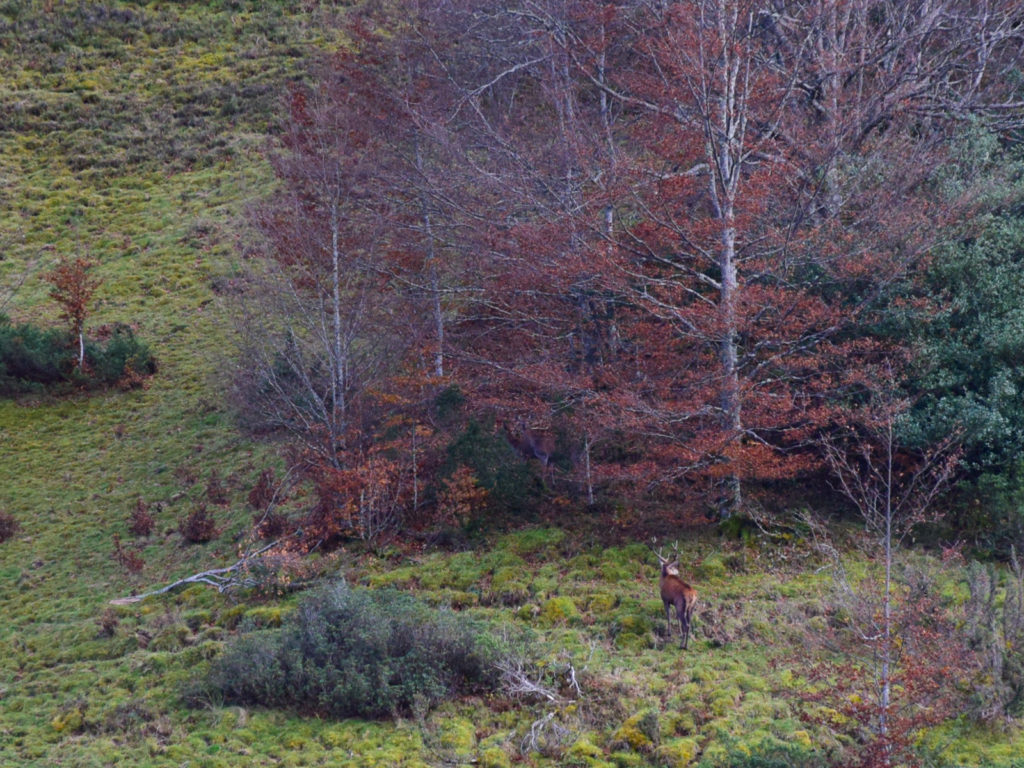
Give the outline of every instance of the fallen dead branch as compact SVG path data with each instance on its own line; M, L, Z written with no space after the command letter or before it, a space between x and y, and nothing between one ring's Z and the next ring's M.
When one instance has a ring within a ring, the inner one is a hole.
M257 586L257 580L247 575L250 565L263 554L277 546L279 542L275 541L254 552L245 555L235 563L226 567L207 570L178 580L161 588L140 594L111 600L110 605L123 605L135 603L154 596L167 593L192 584L206 584L212 586L222 593L233 589Z

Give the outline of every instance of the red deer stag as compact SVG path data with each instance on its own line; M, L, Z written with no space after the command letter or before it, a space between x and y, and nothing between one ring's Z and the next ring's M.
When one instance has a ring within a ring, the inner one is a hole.
M513 426L505 422L502 427L507 439L514 450L525 460L537 459L541 464L544 471L548 470L551 457L555 450L555 441L550 432L540 429L528 427L524 419L518 418Z
M666 611L667 633L671 637L671 606L675 607L680 627L681 638L680 647L687 650L692 618L697 600L697 591L679 577L679 552L677 543L673 548L672 558L666 558L660 550L651 549L657 557L661 566L659 581L660 594Z

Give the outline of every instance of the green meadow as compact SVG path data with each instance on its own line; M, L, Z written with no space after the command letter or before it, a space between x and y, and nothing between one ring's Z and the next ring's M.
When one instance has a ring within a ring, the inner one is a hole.
M688 651L666 636L654 557L646 545L588 522L486 533L470 551L354 547L312 559L312 575L368 588L407 590L433 606L479 618L491 635L523 650L526 674L548 693L483 692L382 721L332 720L306 713L240 706L188 693L238 632L272 632L287 622L304 592L282 588L221 593L202 583L126 605L109 602L238 560L254 516L245 499L263 468L281 466L274 443L258 442L239 430L226 393L237 359L231 305L253 237L246 229L246 209L274 186L266 154L288 81L303 77L310 54L337 44L328 21L341 4L263 0L149 3L0 1L0 304L13 321L57 325L57 309L41 276L61 257L88 256L102 280L88 325L128 323L156 354L160 369L144 389L52 397L41 393L0 401L0 508L19 522L17 534L0 545L0 766L515 766L813 766L837 752L846 737L842 712L813 698L812 668L830 652L819 636L837 621L831 568L803 539L724 538L714 531L680 531L684 574L699 588L701 601ZM1016 725L978 725L964 715L926 732L920 747L932 765L1022 766L1024 739ZM957 617L969 597L963 567L928 553L911 553L907 562L934 580L942 608ZM185 544L178 524L203 498L212 474L226 487L228 502L211 506L219 533L207 544ZM852 528L841 532L851 574L873 567ZM156 520L150 535L136 538L128 531L127 518L141 498ZM133 574L115 559L115 534L145 563Z

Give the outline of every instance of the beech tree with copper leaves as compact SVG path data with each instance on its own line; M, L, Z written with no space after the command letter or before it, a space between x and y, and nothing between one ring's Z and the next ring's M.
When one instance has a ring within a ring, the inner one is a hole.
M955 234L971 210L977 177L953 190L935 181L959 121L984 120L995 129L1021 121L1021 104L1001 77L1014 63L1021 44L1020 22L1010 3L830 1L776 4L746 0L688 0L669 3L576 4L571 24L556 34L594 95L613 100L630 116L611 127L616 184L591 183L595 202L583 208L593 223L595 209L607 214L592 233L609 247L591 249L610 288L643 312L628 334L638 349L636 410L652 440L651 453L668 478L704 478L725 517L742 509L742 481L794 477L820 458L813 438L843 404L845 371L883 352L865 329L936 243Z
M1022 106L1007 75L1020 58L1021 23L1011 2L840 0L786 3L757 0L595 3L590 0L521 0L504 6L461 0L362 9L346 17L351 47L325 63L314 86L295 90L277 168L283 190L258 218L275 263L288 273L272 301L292 302L294 316L312 321L305 331L274 324L249 338L277 340L253 358L267 374L253 393L263 409L313 442L334 468L355 437L368 456L380 425L402 419L408 456L445 440L428 417L430 395L456 386L482 421L504 427L511 446L527 445L555 491L592 502L601 494L705 501L719 518L743 511L745 485L821 472L825 457L817 438L860 391L848 373L891 354L902 340L882 338L874 329L938 242L962 232L990 166L948 184L937 171L951 162L951 139L966 121L995 132L1021 125ZM420 504L421 465L411 459L411 496ZM394 426L383 441L395 456Z

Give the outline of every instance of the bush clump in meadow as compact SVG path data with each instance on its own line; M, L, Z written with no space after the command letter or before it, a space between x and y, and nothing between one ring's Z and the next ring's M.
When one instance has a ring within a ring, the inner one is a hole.
M62 382L73 367L73 358L70 352L66 333L55 329L42 329L29 324L12 325L6 317L0 317L0 394L9 395L38 391Z
M215 467L209 475L205 492L206 498L209 503L221 506L228 505L230 498L228 490Z
M113 538L114 546L111 556L113 560L123 567L127 572L133 574L138 573L144 568L145 563L139 552L123 545L118 534L114 534Z
M834 757L802 742L787 744L771 738L745 742L733 736L725 736L710 752L706 750L701 761L697 764L699 768L706 766L730 766L730 768L818 768L818 766L837 764Z
M200 503L179 523L179 531L187 543L205 543L215 538L219 532L214 518L204 503Z
M151 534L155 525L155 520L149 510L149 505L140 497L129 514L128 523L129 532L138 537L146 537Z
M65 330L40 328L30 324L12 324L7 317L0 315L0 397L49 391L57 392L108 387L131 389L144 386L147 379L157 371L157 364L147 345L136 338L132 330L125 325L105 326L96 340L85 340L83 365L77 365L77 343Z
M273 468L267 468L262 471L247 497L249 505L258 513L262 513L270 509L277 499L277 485Z
M340 718L350 717L381 718L429 708L444 699L468 692L494 689L498 682L495 644L464 616L427 606L409 595L391 590L359 590L340 582L320 590L306 600L280 630L256 632L241 636L213 665L207 682L210 694L238 704L282 708Z
M0 509L0 544L13 537L17 532L19 528L19 522L9 513Z
M87 341L85 346L88 369L94 386L115 386L124 390L134 389L146 386L146 381L157 372L157 362L147 344L137 338L131 328L123 324L116 324L101 327L97 332L96 341Z

